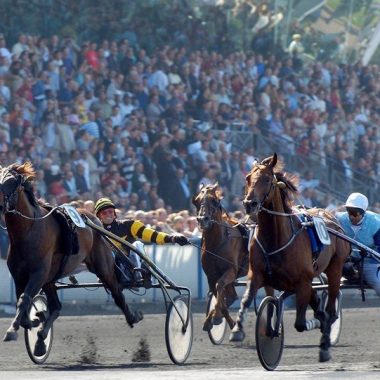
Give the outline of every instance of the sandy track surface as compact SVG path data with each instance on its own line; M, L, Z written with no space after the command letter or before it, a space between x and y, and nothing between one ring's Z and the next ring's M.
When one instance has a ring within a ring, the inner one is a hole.
M257 370L262 370L255 350L254 331L255 316L251 311L247 329L247 338L243 344L233 344L228 342L228 336L221 346L212 345L206 333L201 330L203 314L199 313L194 314L194 339L191 353L185 366L179 367L171 363L166 349L164 333L165 314L149 314L131 330L120 315L94 316L64 316L59 318L55 325L53 349L46 363L40 366L33 364L27 355L22 331L17 342L0 342L0 371L47 371L106 370L135 370L152 371L205 370L209 371L235 368ZM320 335L318 331L299 333L293 327L295 312L291 310L285 311L285 348L278 370L287 371L380 371L380 317L378 308L354 308L343 310L343 329L339 345L332 350L333 360L327 363L318 363L318 344ZM146 342L150 356L149 362L133 362L142 340ZM0 318L0 330L3 335L11 322L11 318ZM380 379L380 372L376 373Z

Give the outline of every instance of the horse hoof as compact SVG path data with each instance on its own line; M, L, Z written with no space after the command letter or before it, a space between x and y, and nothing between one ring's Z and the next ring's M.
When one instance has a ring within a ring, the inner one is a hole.
M212 329L213 324L209 321L208 321L204 323L203 327L203 331L208 332Z
M3 340L4 342L11 341L16 341L18 337L18 333L15 331L7 331L5 335L4 336Z
M131 318L130 317L127 321L128 325L132 328L134 327L134 324L136 324L142 320L143 318L143 313L140 311L135 311L134 313L133 311Z
M322 350L322 348L319 352L319 362L326 362L330 360L331 359L331 355L329 350Z
M220 325L223 321L223 317L213 317L212 320L212 324L215 325Z
M33 354L38 357L40 357L46 354L46 345L43 339L42 338L38 338L36 343L35 346Z
M245 334L243 330L235 330L237 331L232 330L230 335L229 337L229 341L232 342L242 342L245 338Z

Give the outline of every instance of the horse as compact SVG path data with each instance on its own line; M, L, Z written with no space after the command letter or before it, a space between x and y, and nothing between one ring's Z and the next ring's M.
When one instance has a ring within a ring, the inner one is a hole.
M58 278L64 277L73 272L81 263L85 263L88 269L96 275L111 294L116 304L124 314L127 323L131 328L143 318L141 312L130 310L126 302L114 270L114 261L111 247L100 233L87 226L80 228L76 227L77 243L77 253L68 255L69 250L66 242L68 238L54 214L47 209L46 205L36 199L34 194L32 182L36 174L30 161L20 165L13 164L0 170L0 214L4 214L6 226L9 235L10 245L7 258L7 264L15 283L17 302L16 315L4 337L3 341L10 341L17 340L19 326L28 329L35 325L35 321L31 321L29 317L29 309L35 295L42 289L47 297L49 314L38 330L38 337L34 351L37 356L45 355L46 349L44 341L54 321L58 318L61 306L57 293L55 282ZM93 215L81 209L77 211L101 227L100 221Z
M277 163L277 153L254 165L246 177L246 189L243 203L247 214L253 217L257 217L257 227L250 245L249 268L247 287L238 312L234 329L235 341L244 339L243 323L246 311L256 294L258 289L266 285L279 290L296 294L296 318L294 326L298 332L306 331L306 311L309 303L320 322L322 334L319 349L319 361L323 362L332 359L329 349L331 345L330 338L331 326L337 317L335 302L339 293L340 283L343 266L350 252L350 244L330 233L331 245L326 245L316 258L314 257L308 232L302 224L297 214L301 214L300 210L293 207L293 199L297 194L296 178L282 172L282 163ZM328 283L328 300L325 310L321 310L319 298L316 291L312 287L312 279L323 272L327 275ZM338 222L333 215L322 209L315 208L301 211L310 216L321 216L328 227L342 231Z
M211 310L206 317L203 326L203 331L210 331L214 325L221 324L224 316L231 330L235 323L229 313L228 308L237 298L234 282L239 277L245 276L248 271L248 236L244 236L238 226L238 221L228 216L221 204L221 196L218 188L218 184L212 185L202 186L199 192L193 196L192 201L197 210L197 217L198 225L202 233L201 256L202 267L207 277L210 292L216 297L215 309Z

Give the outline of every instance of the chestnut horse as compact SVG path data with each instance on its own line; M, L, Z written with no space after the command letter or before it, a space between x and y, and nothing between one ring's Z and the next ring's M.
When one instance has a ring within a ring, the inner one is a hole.
M46 294L49 310L49 316L39 329L35 350L37 356L45 355L46 349L44 341L54 321L58 317L61 307L55 284L57 277L63 277L74 271L80 263L84 262L89 270L97 275L106 289L110 291L116 304L123 312L130 327L142 319L142 313L131 311L128 307L114 271L114 262L111 247L100 234L89 227L82 228L76 227L79 249L77 253L67 256L67 247L64 243L67 239L55 217L40 203L36 199L33 192L32 181L35 177L35 172L30 162L20 165L14 164L0 170L0 212L5 214L5 221L9 236L10 247L7 259L7 265L14 280L16 289L17 303L16 315L4 337L4 341L16 340L19 327L30 328L33 322L29 317L29 310L34 296L42 289ZM101 224L92 214L79 210L95 223Z
M350 244L330 233L331 245L326 245L317 257L313 257L309 235L296 214L300 214L300 210L292 208L292 197L298 194L294 179L288 177L281 171L282 167L277 162L277 155L275 154L260 163L256 163L246 177L246 194L243 202L247 215L257 216L258 225L250 246L250 258L247 288L242 300L233 334L244 337L242 333L245 313L258 289L266 285L282 291L296 293L296 315L295 328L300 332L306 330L306 322L305 315L309 303L321 323L322 336L320 342L319 361L328 361L331 357L329 350L331 325L337 318L335 302L339 292L343 265L350 252ZM319 309L319 298L316 292L312 287L312 280L322 272L326 273L328 280L328 300L325 311ZM336 219L329 213L321 209L309 209L302 212L315 216L321 216L327 226L336 230L341 230Z
M231 329L233 328L234 322L228 312L228 308L237 298L234 283L237 278L246 275L248 271L248 237L245 238L237 226L238 222L227 215L221 204L221 198L218 189L218 184L203 186L198 193L193 197L192 201L197 210L197 219L199 227L202 231L202 238L201 257L202 267L207 277L210 292L216 297L215 309L210 311L205 320L203 326L203 331L210 331L213 325L217 325L221 323L224 316Z

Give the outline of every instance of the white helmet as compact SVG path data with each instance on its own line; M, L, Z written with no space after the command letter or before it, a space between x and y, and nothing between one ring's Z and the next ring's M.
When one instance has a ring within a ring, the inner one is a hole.
M363 210L364 212L367 210L368 206L368 198L364 195L360 193L351 193L347 199L345 206L348 207L357 208Z

